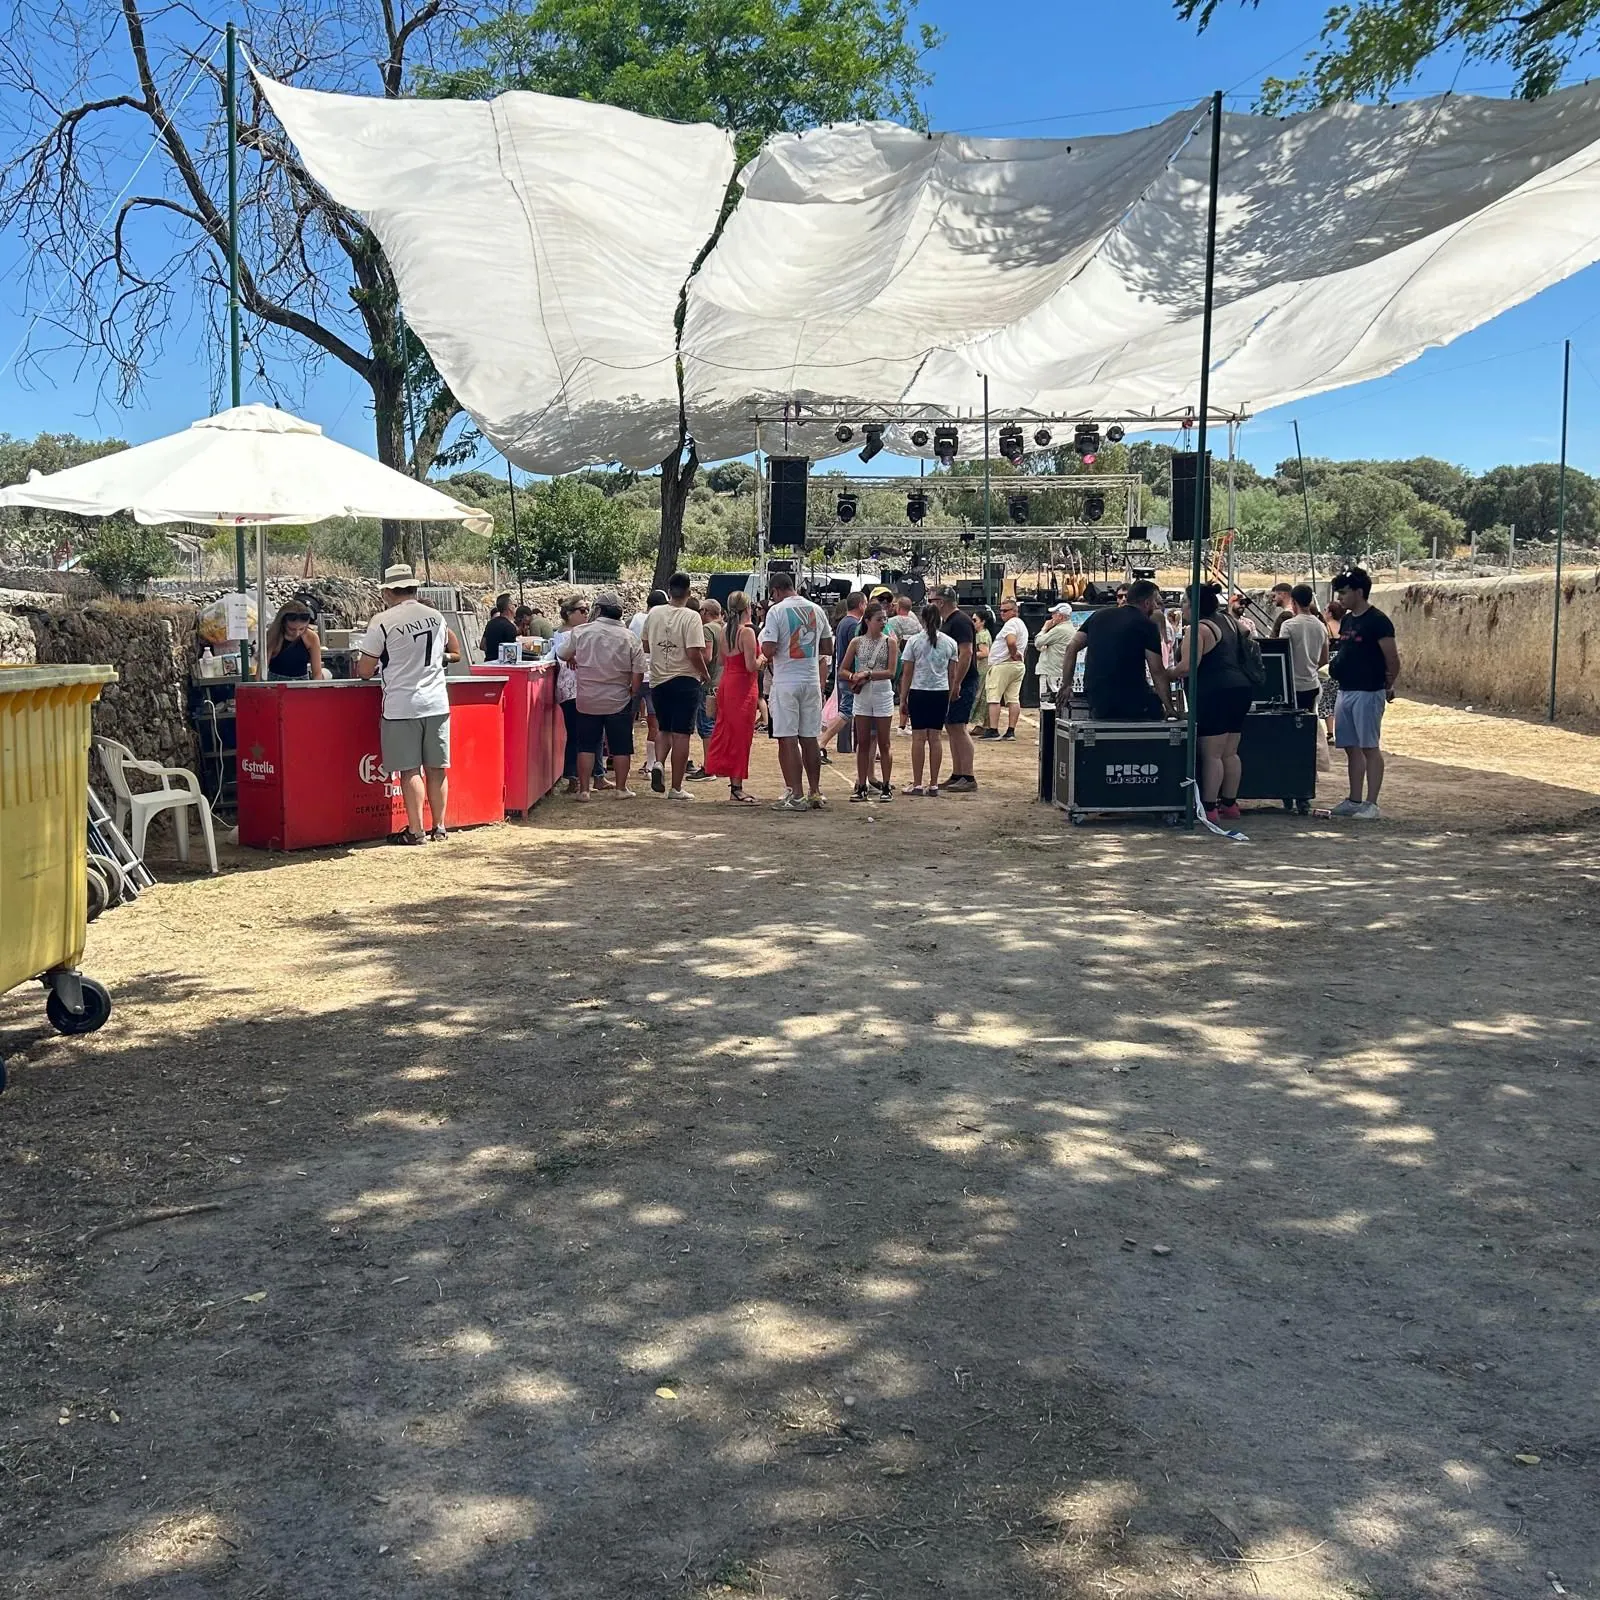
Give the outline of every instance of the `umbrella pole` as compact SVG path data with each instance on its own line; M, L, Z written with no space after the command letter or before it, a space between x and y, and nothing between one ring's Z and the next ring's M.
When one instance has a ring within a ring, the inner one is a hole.
M984 603L987 608L995 603L990 591L992 528L991 501L990 413L989 378L984 373L983 378L984 408L984 506L985 534L983 560L983 585Z
M1206 239L1197 451L1195 473L1195 501L1191 551L1190 612L1187 635L1189 662L1186 702L1188 768L1195 800L1200 797L1197 722L1199 652L1197 647L1203 548L1208 529L1209 478L1206 455L1218 198L1223 94L1219 90L1212 98L1209 200ZM1191 830L1196 826L1196 808L1192 800L1188 810L1188 825Z
M230 370L231 405L236 408L242 404L242 349L239 290L238 163L238 118L236 72L236 30L231 20L225 30L226 54L227 180ZM248 573L243 524L235 524L236 589L242 594L248 593ZM248 678L250 642L247 638L241 641L240 678Z

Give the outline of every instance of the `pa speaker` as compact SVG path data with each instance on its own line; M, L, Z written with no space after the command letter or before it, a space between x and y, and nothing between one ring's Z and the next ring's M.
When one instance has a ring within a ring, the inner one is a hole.
M749 572L715 572L708 576L706 584L706 599L714 600L725 607L731 593L750 590L753 574Z
M1200 525L1203 536L1209 536L1211 507L1210 484L1211 453L1207 451L1202 468L1197 452L1175 452L1171 458L1171 516L1170 539L1174 542L1192 540L1194 536L1197 490L1201 498Z
M802 456L777 456L769 458L770 496L769 541L772 548L804 548L806 534L809 458Z

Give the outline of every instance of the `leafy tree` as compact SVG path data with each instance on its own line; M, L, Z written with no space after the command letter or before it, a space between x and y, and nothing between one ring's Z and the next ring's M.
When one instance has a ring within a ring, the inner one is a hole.
M1320 516L1319 545L1345 557L1359 557L1370 551L1414 551L1420 548L1410 520L1421 504L1409 486L1366 469L1335 474L1327 483L1323 500L1312 509Z
M1408 515L1407 521L1426 552L1433 557L1448 558L1466 534L1462 519L1439 505L1423 499Z
M1553 91L1569 63L1593 46L1600 17L1600 0L1530 0L1524 5L1485 4L1482 0L1361 0L1333 5L1326 13L1320 43L1308 54L1304 71L1287 79L1268 78L1263 84L1260 109L1271 114L1339 100L1381 99L1412 80L1427 60L1446 47L1463 52L1468 62L1501 64L1514 73L1519 97L1534 99ZM1174 0L1178 15L1205 30L1223 0Z
M193 299L200 303L194 329L215 362L213 394L221 394L227 288L226 147L220 28L186 5L146 7L144 0L122 0L104 15L67 0L13 0L0 54L0 95L9 147L0 152L0 221L24 243L40 338L62 334L101 366L107 387L123 400L140 389L147 365ZM446 438L462 411L417 340L402 336L396 285L375 235L315 183L270 117L253 80L240 68L240 293L253 389L275 395L276 371L302 372L328 358L346 367L369 388L379 460L418 475L471 456L474 435ZM409 87L410 57L453 39L469 16L468 0L422 0L407 16L397 6L351 7L338 0L242 0L232 9L251 57L271 76L304 87L401 97ZM392 523L385 528L384 559L402 539L411 554L417 533ZM119 188L132 151L153 142L154 156L135 167L131 190ZM415 448L407 444L406 376L415 403ZM269 371L262 358L276 354L290 358Z
M497 526L492 545L500 560L514 571L524 578L557 578L567 573L569 556L578 571L589 573L617 573L635 549L635 524L627 509L593 485L556 477L519 494L514 538L508 516Z
M83 540L82 565L107 588L120 595L141 593L151 578L170 572L174 565L172 545L157 527L143 526L123 517L107 518L96 524Z
M1468 496L1463 513L1468 530L1483 530L1496 525L1516 527L1518 540L1554 539L1559 509L1559 466L1550 462L1523 466L1501 465L1484 474ZM1581 544L1593 541L1600 526L1600 494L1595 479L1569 465L1566 475L1566 535Z
M916 94L930 81L922 60L940 41L934 29L912 23L916 0L534 0L524 9L508 8L465 32L460 45L468 65L422 75L423 92L481 99L515 88L599 102L666 119L713 122L735 133L741 165L771 135L828 122L891 117L925 127ZM682 549L685 507L700 463L695 442L685 429L660 471L660 524L655 581L664 585ZM720 220L702 249L696 270L714 244L739 195L737 182L730 183ZM686 300L680 295L677 324L681 334Z
M753 489L756 475L754 467L743 461L734 459L708 469L707 482L716 493L737 495L749 492Z
M1467 496L1475 481L1472 475L1463 468L1436 458L1423 456L1406 460L1368 463L1372 468L1408 485L1421 500L1459 516Z

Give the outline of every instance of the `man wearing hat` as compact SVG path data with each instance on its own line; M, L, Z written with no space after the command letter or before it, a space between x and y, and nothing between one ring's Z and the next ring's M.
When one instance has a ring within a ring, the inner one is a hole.
M1040 698L1042 704L1059 705L1065 653L1075 630L1070 625L1073 607L1064 602L1052 607L1048 617L1034 640L1037 656L1034 674L1040 679Z
M385 771L399 776L407 817L407 829L390 836L390 842L411 845L445 840L449 757L449 705L445 666L461 659L461 645L439 611L417 600L418 581L410 565L396 564L384 571L382 593L385 608L373 617L362 640L354 671L363 680L382 674L381 756ZM424 794L433 817L433 829L424 832Z

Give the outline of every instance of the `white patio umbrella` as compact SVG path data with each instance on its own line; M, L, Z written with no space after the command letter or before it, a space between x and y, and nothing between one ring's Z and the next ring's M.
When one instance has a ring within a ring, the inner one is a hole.
M106 516L128 512L141 524L184 522L213 526L302 526L337 517L414 521L457 521L482 534L492 529L491 516L325 436L320 427L272 407L254 404L233 408L194 423L186 430L49 475L32 474L28 481L0 488L0 507L37 507L80 516ZM265 627L264 569L258 581L258 630Z
M0 489L0 506L39 507L82 516L106 516L128 511L143 525L182 521L214 526L299 526L339 517L416 521L459 521L481 533L493 526L489 515L325 436L319 427L275 408L254 404L230 409L192 424L188 429L66 470Z

